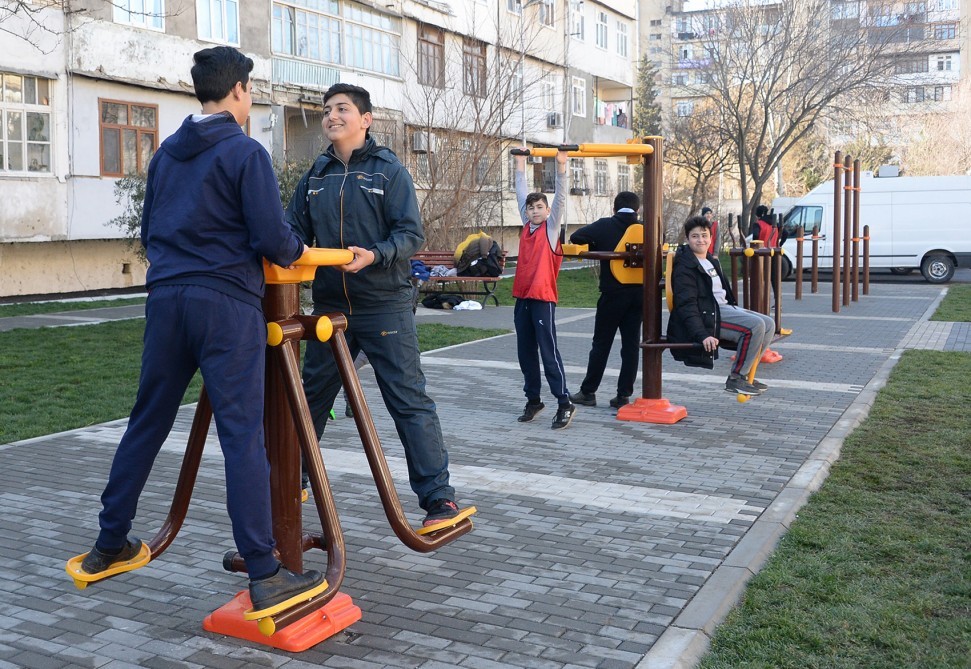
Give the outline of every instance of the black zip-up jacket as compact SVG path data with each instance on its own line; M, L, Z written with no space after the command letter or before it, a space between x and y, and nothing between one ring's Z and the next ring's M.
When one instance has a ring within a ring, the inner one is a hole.
M720 313L712 288L712 280L688 246L683 244L676 250L671 277L674 300L674 309L669 318L667 332L667 340L672 343L700 343L710 336L717 337L720 327ZM694 349L669 349L673 357L687 365L713 369L713 360L717 358L717 349L711 354L700 348ZM728 304L737 305L736 299L716 257L708 253L707 258L715 268L726 292Z
M414 288L410 281L411 270L410 259L425 241L412 178L393 152L368 138L364 146L354 151L347 166L335 155L332 145L317 158L313 166L300 180L286 211L286 220L307 245L325 248L346 248L356 246L369 249L376 255L374 263L355 274L342 272L334 267L320 267L316 272L312 293L315 307L351 314L366 314L412 310Z
M625 233L630 226L637 223L637 213L626 213L617 213L610 217L605 217L579 229L571 234L570 241L575 244L588 244L591 251L614 251ZM600 267L599 290L604 293L624 289L635 289L643 292L643 287L639 285L628 285L619 283L610 270L610 260L600 260Z

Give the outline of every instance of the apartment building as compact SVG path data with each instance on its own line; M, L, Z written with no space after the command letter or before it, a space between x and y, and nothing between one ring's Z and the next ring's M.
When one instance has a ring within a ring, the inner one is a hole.
M622 142L631 136L629 124L638 41L636 0L471 0L447 3L434 0L260 0L244 3L234 0L81 0L26 3L31 10L4 16L0 42L0 298L139 287L146 271L120 228L110 222L125 211L114 193L119 178L144 170L160 142L198 109L188 74L194 51L221 43L237 47L253 59L254 106L244 130L263 145L278 164L310 160L323 150L321 94L333 83L346 81L369 89L376 107L372 134L397 152L415 176L431 239L439 227L456 224L501 235L508 250L515 252L518 224L507 149L520 144L555 145L564 142ZM579 224L608 211L614 191L632 186L630 169L620 161L588 160L571 163L571 222ZM535 188L550 186L551 165L534 163L529 176ZM449 191L466 196L449 202Z
M882 84L884 92L881 100L867 104L867 132L878 134L888 141L904 145L912 138L907 134L918 125L912 121L922 115L952 109L952 96L960 83L971 81L971 0L830 0L828 16L819 16L821 36L828 30L865 31L869 39L887 44L886 58L892 62L891 74ZM668 120L693 115L697 106L708 96L711 77L707 47L728 33L723 19L727 5L738 4L738 0L640 0L640 27L643 50L659 67L659 99ZM861 131L859 123L829 121L822 124L835 143L852 141ZM722 180L720 199L734 205L738 197L737 171L731 170ZM775 0L755 3L761 6L785 5L799 0ZM828 45L821 40L819 57L824 57Z

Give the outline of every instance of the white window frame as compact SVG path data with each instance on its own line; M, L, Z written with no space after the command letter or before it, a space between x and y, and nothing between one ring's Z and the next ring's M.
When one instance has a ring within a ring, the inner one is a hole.
M161 32L165 31L165 0L117 0L112 4L114 22Z
M676 116L683 117L692 116L694 109L694 101L690 100L682 100L676 102Z
M518 15L522 15L522 0L506 0L506 8L508 12Z
M626 22L618 19L616 23L616 51L619 56L627 58L629 54L628 47L628 26Z
M937 55L936 58L936 70L943 72L948 72L952 71L953 64L953 60L951 55Z
M547 74L542 81L542 98L543 110L547 113L556 111L557 107L556 101L557 99L557 83L555 80L555 75Z
M238 0L196 0L198 38L202 40L236 46L240 46L239 29L239 5Z
M573 116L586 117L586 78L573 76L571 86L571 105Z
M608 162L604 159L594 159L594 194L602 196L608 194Z
M551 28L555 26L555 0L540 0L539 15L539 21L541 25Z
M51 101L55 81L42 77L0 71L2 78L0 85L0 177L9 176L35 176L52 174L54 145L53 111ZM45 146L47 150L47 165L38 163L36 170L31 167L31 147L43 153ZM20 152L19 159L22 169L15 170L7 168L11 153L11 146L16 146ZM45 119L46 138L38 137L31 128L31 123ZM13 83L14 79L20 79L19 100L9 100L17 95ZM28 87L33 89L33 101L25 101ZM47 98L42 98L40 82L45 82ZM29 87L28 80L33 80L33 85Z
M569 3L570 21L570 36L579 41L585 41L585 25L582 2L576 5Z
M597 13L596 34L596 38L595 42L597 47L606 50L608 47L608 16L606 12L598 11Z
M618 163L617 168L618 173L617 178L617 192L630 191L631 189L631 174L630 165L623 163Z

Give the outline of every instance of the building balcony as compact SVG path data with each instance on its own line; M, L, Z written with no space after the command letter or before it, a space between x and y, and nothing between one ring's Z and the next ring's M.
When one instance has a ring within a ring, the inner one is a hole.
M272 57L272 75L274 84L279 84L308 87L323 91L340 81L340 73L338 69L327 65L285 58Z

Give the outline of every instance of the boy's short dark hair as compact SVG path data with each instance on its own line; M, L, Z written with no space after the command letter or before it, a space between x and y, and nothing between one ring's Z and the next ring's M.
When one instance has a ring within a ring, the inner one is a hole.
M755 211L757 217L761 218L767 215L769 211L767 205L759 205Z
M238 50L227 46L218 46L196 52L193 57L194 64L191 70L195 94L200 103L220 101L230 93L238 81L245 87L249 80L249 74L254 66L253 61Z
M703 207L701 211L701 215L703 216L709 213L713 213L711 208L706 206L707 207Z
M545 194L541 192L535 192L529 193L526 197L525 204L527 207L531 204L537 201L541 201L548 206L549 206L548 200Z
M637 194L629 191L620 191L615 197L613 205L613 210L615 213L622 209L626 208L630 209L636 213L640 207L640 199Z
M693 216L686 221L683 227L685 236L689 235L691 231L699 227L702 227L710 231L712 227L711 222L702 216Z
M324 106L329 99L339 94L344 94L348 96L361 114L368 113L373 113L371 100L369 92L362 87L346 83L338 83L331 86L324 94L322 99Z

